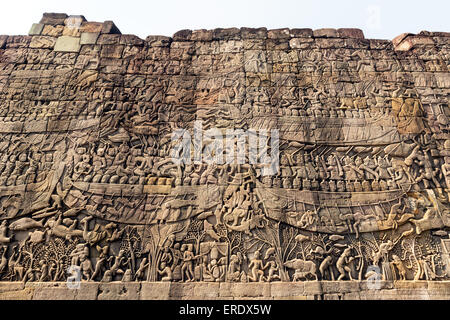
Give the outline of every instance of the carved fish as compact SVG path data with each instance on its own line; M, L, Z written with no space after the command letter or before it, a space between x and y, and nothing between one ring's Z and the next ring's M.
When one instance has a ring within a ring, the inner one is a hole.
M295 237L295 241L300 242L308 240L309 240L311 239L307 236L300 234Z
M265 256L265 258L263 259L267 260L271 255L275 253L275 248L270 248L266 251Z
M328 238L332 241L344 240L345 237L340 235L332 235Z
M371 152L372 150L372 148L370 147L357 146L359 147L355 147L354 150L354 151L358 153L362 153Z
M17 220L10 224L9 229L15 231L21 231L30 229L34 228L43 227L42 222L43 221L37 221L33 219L29 218L22 218L18 220Z
M448 233L446 231L442 230L437 230L439 231L435 231L434 230L433 235L440 236L447 236Z
M44 241L45 237L46 231L35 230L35 231L30 234L30 241L33 243L40 243Z

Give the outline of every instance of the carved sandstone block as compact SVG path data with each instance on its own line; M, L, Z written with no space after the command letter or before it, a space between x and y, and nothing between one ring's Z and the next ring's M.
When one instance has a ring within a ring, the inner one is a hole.
M54 51L59 52L79 52L81 47L80 44L80 38L76 37L64 36L62 36L57 39L54 47Z
M31 41L30 46L32 48L46 48L46 49L50 48L50 49L54 47L55 46L57 41L56 38L47 36L34 36Z

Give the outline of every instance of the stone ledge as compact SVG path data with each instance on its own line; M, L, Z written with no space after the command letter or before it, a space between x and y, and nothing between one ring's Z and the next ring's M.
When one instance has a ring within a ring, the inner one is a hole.
M33 23L28 36L79 37L84 33L89 33L101 35L116 35L109 44L147 45L151 47L168 47L173 41L202 42L240 40L279 41L284 40L288 43L291 39L291 49L301 49L307 47L309 42L318 42L322 48L347 46L377 49L384 49L392 47L397 51L408 51L417 46L437 45L434 39L450 37L450 32L438 32L422 31L418 34L404 33L396 37L391 41L387 40L365 39L363 31L356 28L325 28L313 30L306 28L281 28L277 29L257 28L224 28L193 30L186 29L176 32L172 37L149 35L145 41L134 35L125 35L129 38L120 38L121 32L113 21L96 22L88 21L82 16L68 15L64 13L44 13L39 23ZM72 43L68 50L57 43L54 50L65 52L79 52L79 47ZM82 44L91 44L95 41L83 39ZM97 44L102 44L102 36ZM348 42L341 43L342 38ZM64 40L62 44L66 44L67 40ZM367 42L356 42L365 40Z
M66 282L30 282L25 284L21 282L0 282L0 300L12 299L17 300L190 300L238 300L242 299L269 300L299 300L312 299L335 300L405 300L418 299L422 300L433 299L450 299L450 281L433 282L429 281L383 281L379 289L370 290L367 285L367 281L307 281L303 282L277 282L265 283L193 282L189 283L167 282L82 282L79 289L69 289Z

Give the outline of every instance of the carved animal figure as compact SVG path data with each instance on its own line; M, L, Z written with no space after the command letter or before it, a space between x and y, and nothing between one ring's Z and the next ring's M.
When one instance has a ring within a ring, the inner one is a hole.
M302 278L306 279L308 275L311 275L315 277L315 280L318 280L315 263L311 261L307 261L300 259L296 258L288 261L283 264L285 267L296 270L295 271L293 277L293 281L297 281L302 279Z
M53 219L48 220L45 226L50 228L47 234L49 238L52 235L70 240L73 237L82 237L83 235L83 231L81 230L77 230L75 229L77 221L78 220L74 220L70 227L65 227L67 226L63 225L61 220L63 216L60 216L57 220Z
M33 243L40 243L44 241L45 239L46 231L36 230L30 234L28 239Z
M335 279L334 274L332 268L333 264L333 260L331 256L327 256L321 263L319 267L319 270L323 280L325 279L326 271L328 270L331 280L334 281Z
M265 217L261 215L257 215L259 216L254 216L251 218L241 223L241 225L237 226L227 225L228 228L235 231L239 231L244 232L248 234L250 234L250 230L257 228L262 228L264 227L264 223Z
M31 218L22 218L18 220L17 220L10 224L9 229L15 231L22 231L30 229L35 228L43 227L42 221L37 221Z

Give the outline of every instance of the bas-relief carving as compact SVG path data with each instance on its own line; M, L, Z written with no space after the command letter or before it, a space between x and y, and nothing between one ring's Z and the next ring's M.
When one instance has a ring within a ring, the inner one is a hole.
M235 40L163 43L154 45L127 44L124 49L115 35L103 35L103 43L81 45L80 54L55 52L50 49L16 48L4 50L2 62L13 65L1 90L0 131L0 232L1 252L0 275L2 281L65 281L69 266L79 266L82 281L264 282L368 279L376 266L385 280L448 280L450 272L449 226L450 150L448 136L448 103L441 90L423 76L419 67L425 58L403 58L391 49L375 50L335 47L317 47L312 39L300 48L271 49L258 39L242 43ZM275 176L263 176L261 166L245 164L174 163L170 153L173 147L170 134L179 127L192 132L195 120L202 120L204 128L269 130L278 129L280 133L280 169ZM29 58L19 61L13 61L24 55Z

